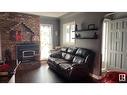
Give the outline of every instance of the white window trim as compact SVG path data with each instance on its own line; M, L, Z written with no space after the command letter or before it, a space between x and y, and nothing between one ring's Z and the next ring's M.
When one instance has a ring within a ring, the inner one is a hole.
M74 40L74 42L72 42L70 40L71 37L69 37L69 42L64 41L66 40L66 34L65 33L67 33L65 32L66 30L65 30L65 27L66 25L71 24L75 25L75 21L73 21L63 24L63 45L67 45L70 46L70 45L74 45L75 44L75 39L73 39ZM70 33L69 33L70 34ZM70 36L70 35L69 36Z

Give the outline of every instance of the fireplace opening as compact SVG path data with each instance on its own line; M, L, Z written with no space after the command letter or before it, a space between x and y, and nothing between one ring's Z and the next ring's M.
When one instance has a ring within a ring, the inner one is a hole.
M31 50L26 50L28 51L24 51L22 52L23 58L34 57L35 55L35 51Z

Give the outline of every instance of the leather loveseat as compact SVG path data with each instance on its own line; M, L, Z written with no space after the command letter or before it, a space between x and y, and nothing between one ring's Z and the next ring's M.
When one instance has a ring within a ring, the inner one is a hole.
M82 48L75 48L77 47L72 48L68 47L69 48L65 47L62 47L64 48L61 48L58 52L54 53L49 56L48 61L49 68L53 70L58 74L62 76L68 80L79 80L83 79L87 76L89 75L90 71L92 71L93 67L94 63L93 65L94 61L95 53L92 51L88 49Z

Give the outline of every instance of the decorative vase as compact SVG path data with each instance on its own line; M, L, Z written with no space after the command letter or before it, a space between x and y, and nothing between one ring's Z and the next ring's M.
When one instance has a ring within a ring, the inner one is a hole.
M75 27L75 31L79 30L78 29L78 25L76 23Z

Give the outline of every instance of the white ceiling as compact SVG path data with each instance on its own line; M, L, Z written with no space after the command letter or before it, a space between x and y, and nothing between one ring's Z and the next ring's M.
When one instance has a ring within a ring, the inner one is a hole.
M59 17L63 15L69 13L67 12L27 12L28 14L32 14L36 15L43 16L55 17Z

